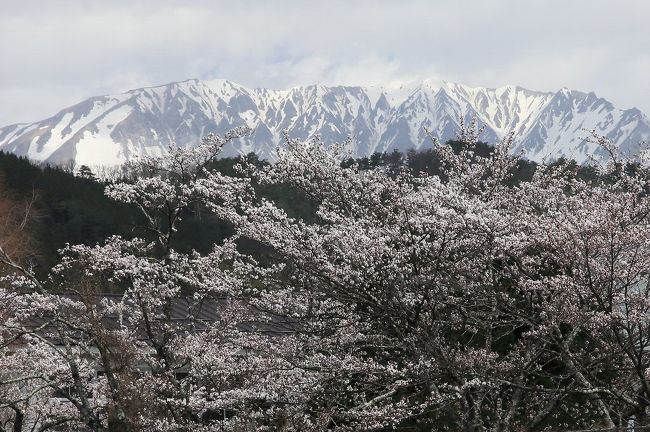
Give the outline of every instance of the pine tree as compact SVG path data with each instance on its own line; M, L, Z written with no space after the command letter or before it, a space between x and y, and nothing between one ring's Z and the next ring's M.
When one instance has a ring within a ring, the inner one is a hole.
M86 165L81 165L77 173L78 177L93 181L97 180L95 175L90 168Z

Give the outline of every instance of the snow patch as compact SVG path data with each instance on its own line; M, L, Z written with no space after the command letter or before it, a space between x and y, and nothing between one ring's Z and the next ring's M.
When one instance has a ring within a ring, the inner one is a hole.
M123 163L127 160L122 145L114 141L110 135L112 129L131 114L132 108L128 106L124 105L110 112L101 119L96 125L97 131L93 132L86 130L76 146L76 156L75 158L77 165L118 165Z

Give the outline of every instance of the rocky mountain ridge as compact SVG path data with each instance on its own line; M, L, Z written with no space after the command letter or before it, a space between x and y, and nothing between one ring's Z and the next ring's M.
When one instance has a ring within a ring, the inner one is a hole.
M0 128L0 149L47 163L98 166L118 165L138 155L163 155L170 145L189 146L197 144L201 137L211 132L223 133L233 127L246 124L255 130L252 135L226 149L225 155L245 154L252 151L264 158L273 158L274 149L282 143L284 130L292 137L305 139L319 133L326 143L341 142L351 135L354 139L352 151L353 156L366 156L376 152L417 149L430 145L424 129L429 130L443 142L455 136L460 120L475 118L485 127L483 139L492 143L512 131L516 138L515 150L536 161L564 156L583 162L591 155L601 155L595 145L584 141L586 128L608 136L626 153L638 154L640 142L650 139L650 120L636 108L622 110L594 94L563 88L556 92L540 92L513 86L494 88L471 87L449 82L438 83L428 80L403 86L333 86L313 85L281 90L245 87L227 80L191 80L138 89L119 94L93 97L61 111L52 117L32 123L10 125Z

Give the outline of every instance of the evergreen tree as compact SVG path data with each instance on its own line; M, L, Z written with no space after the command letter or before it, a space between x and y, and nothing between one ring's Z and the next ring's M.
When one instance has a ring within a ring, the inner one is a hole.
M96 180L96 176L95 175L90 168L86 165L81 165L77 173L77 176L84 179L89 180L95 181Z

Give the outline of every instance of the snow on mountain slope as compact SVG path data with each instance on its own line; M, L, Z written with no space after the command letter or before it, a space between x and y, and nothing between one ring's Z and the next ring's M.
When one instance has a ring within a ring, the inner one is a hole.
M245 154L252 151L264 158L272 158L274 149L281 144L285 129L293 138L306 139L319 133L326 143L339 142L351 135L354 139L353 155L364 156L380 151L419 149L430 145L424 129L429 130L443 142L455 136L461 118L468 120L475 117L485 128L483 139L489 142L499 140L512 131L517 138L515 150L536 161L564 156L583 162L591 155L599 155L599 150L584 141L585 129L593 129L612 138L621 149L631 154L639 153L639 142L650 139L650 120L637 109L621 110L594 94L562 89L557 92L539 92L511 86L490 89L445 82L438 84L428 80L410 85L361 87L312 85L285 90L251 89L226 80L189 80L155 87L136 89L122 94L94 97L66 109L47 119L33 123L12 125L0 128L0 149L48 163L61 164L73 161L78 165L117 165L138 155L163 155L170 145L189 146L197 144L203 136L211 132L222 134L234 126L247 125L255 130L251 136L225 149L225 155Z

